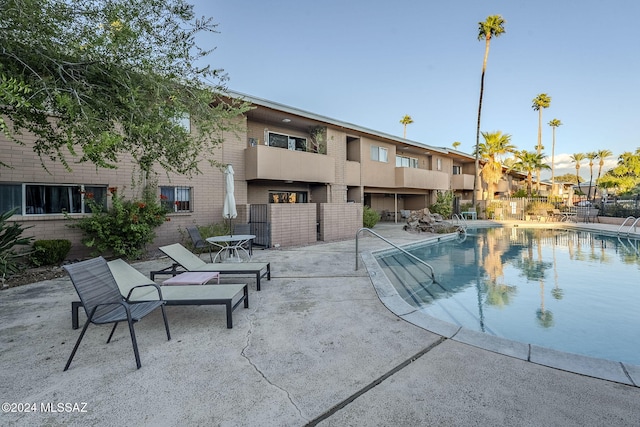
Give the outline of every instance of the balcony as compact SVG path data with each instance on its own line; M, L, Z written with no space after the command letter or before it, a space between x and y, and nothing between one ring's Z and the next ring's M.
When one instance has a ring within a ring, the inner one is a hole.
M452 175L451 182L451 190L473 190L474 184L474 176L469 174L458 174L456 175Z
M269 180L292 181L320 183L335 183L335 159L326 155L285 149L260 145L244 149L245 163L245 180Z
M404 167L395 167L395 184L396 188L409 188L433 190L449 190L449 176L447 173L436 171Z

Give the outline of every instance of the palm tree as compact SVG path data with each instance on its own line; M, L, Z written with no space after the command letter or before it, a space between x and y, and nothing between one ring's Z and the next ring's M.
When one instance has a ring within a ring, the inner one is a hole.
M575 163L576 175L576 177L578 185L578 189L581 193L580 182L579 172L580 168L580 162L584 160L586 156L582 153L574 153L571 157L570 155L570 160Z
M484 22L478 22L479 27L478 40L485 40L485 52L483 62L481 78L479 103L478 112L476 140L475 161L474 183L472 201L474 209L476 208L476 194L478 186L479 168L479 156L480 132L481 114L484 84L484 80L491 38L494 37L498 37L505 32L504 26L505 20L499 15L488 16Z
M461 142L457 141L456 141L452 143L453 148L457 150L458 148L461 144Z
M599 166L595 189L597 190L597 186L600 180L601 174L605 161L605 159L613 154L610 150L606 149L602 149L595 152L597 153L597 157L599 160ZM594 192L594 196L595 198L595 194Z
M539 113L538 133L537 152L539 155L543 149L542 142L542 109L550 107L551 97L544 93L542 93L532 100L532 108ZM538 192L540 189L540 170L537 170L537 186Z
M593 186L593 171L594 161L597 157L597 153L595 152L588 152L590 153L586 153L586 157L589 159L590 175L589 187L588 191L587 200L591 200L591 189ZM594 200L595 198L595 190L594 192Z
M552 192L555 196L555 188L556 188L554 180L555 178L555 161L554 157L555 153L556 129L559 126L563 124L559 119L555 118L548 123L552 128L552 135L553 140L552 145L552 149L551 172Z
M486 160L481 172L483 178L487 183L488 200L492 200L495 192L495 186L500 180L502 176L502 156L515 151L515 147L511 142L511 135L502 133L500 130L492 133L486 132L482 132L485 142L480 144L478 151L483 160Z
M514 153L517 159L514 165L514 169L527 173L527 193L530 198L532 194L532 181L533 171L537 171L541 169L549 169L550 167L544 163L544 154L540 153L530 152L526 150L521 150Z
M406 129L407 125L411 124L414 122L410 115L405 115L400 121L401 124L403 124L403 138L407 139L406 138Z

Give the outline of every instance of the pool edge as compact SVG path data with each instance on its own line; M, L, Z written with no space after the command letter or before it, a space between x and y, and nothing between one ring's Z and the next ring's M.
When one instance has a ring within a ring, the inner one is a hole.
M457 342L469 345L499 354L520 359L532 363L556 369L636 387L640 387L640 366L623 362L614 361L565 352L536 345L502 338L471 330L436 318L418 310L402 299L384 273L375 256L388 250L387 249L361 253L362 259L379 299L386 308L402 319L426 330ZM434 243L447 239L447 235L443 235L429 238L403 246L404 250L409 247L427 243ZM452 234L450 238L455 238L456 234Z

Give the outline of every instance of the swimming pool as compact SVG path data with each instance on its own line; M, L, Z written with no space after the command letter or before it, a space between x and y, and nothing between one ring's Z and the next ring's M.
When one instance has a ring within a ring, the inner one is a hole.
M410 252L434 267L437 282L431 281L424 267L416 264L400 252L386 253L376 258L401 298L431 316L469 329L517 341L588 356L640 365L640 241L606 236L584 231L535 228L489 228L485 229L470 229L466 238L412 248Z

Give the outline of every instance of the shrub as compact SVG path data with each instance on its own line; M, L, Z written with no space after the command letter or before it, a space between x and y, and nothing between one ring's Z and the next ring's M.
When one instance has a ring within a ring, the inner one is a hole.
M531 213L529 214L535 213L538 211L549 211L554 209L555 207L552 203L540 201L532 201L526 206L525 211L527 213Z
M205 240L210 237L230 234L230 230L228 222L221 223L216 223L203 226L196 226L203 240ZM181 234L184 245L194 253L195 249L193 242L188 233L186 229L179 228L179 233Z
M17 208L0 214L0 282L4 283L7 278L23 270L24 266L19 260L26 254L25 252L19 253L14 250L14 246L26 246L30 244L34 237L21 237L24 231L33 226L25 227L18 223L8 224L7 221L17 210Z
M438 192L436 200L436 203L435 203L429 207L430 212L439 214L445 218L450 218L452 214L453 210L453 191L445 191L443 192Z
M95 248L91 255L98 255L108 251L114 256L136 259L144 254L146 245L154 240L155 234L154 229L165 222L167 212L158 199L154 187L147 187L143 193L143 200L126 200L117 192L117 188L112 187L108 190L112 198L111 209L105 210L104 205L84 195L93 214L79 220L70 227L80 228L85 236L82 241L88 248Z
M36 266L49 265L59 265L65 260L71 248L71 241L63 239L55 239L53 240L36 240L33 244L33 251L30 257L30 262Z
M380 214L368 206L365 205L363 211L363 226L367 228L373 228L380 220Z

